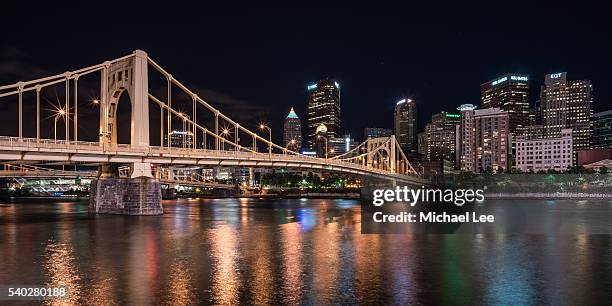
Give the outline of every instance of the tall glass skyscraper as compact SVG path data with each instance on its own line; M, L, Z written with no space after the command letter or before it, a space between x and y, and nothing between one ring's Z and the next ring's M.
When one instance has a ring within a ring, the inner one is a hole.
M591 123L593 96L593 89L589 80L581 80L567 81L566 72L549 74L545 76L545 83L541 88L541 114L545 137L550 138L559 137L562 129L572 128L573 146L574 156L578 150L590 149L591 131Z
M298 152L301 148L302 144L302 139L301 122L299 118L292 107L285 120L284 127L284 146L290 150Z
M340 86L337 81L329 78L325 78L317 83L309 85L307 89L309 95L308 110L308 137L309 147L313 150L316 146L316 129L322 124L326 125L327 130L324 137L331 138L339 138L341 125L340 113L341 109L340 98Z
M413 153L417 151L417 141L416 137L417 119L417 109L416 104L413 100L405 98L396 103L394 114L394 132L397 140L401 148L405 154Z

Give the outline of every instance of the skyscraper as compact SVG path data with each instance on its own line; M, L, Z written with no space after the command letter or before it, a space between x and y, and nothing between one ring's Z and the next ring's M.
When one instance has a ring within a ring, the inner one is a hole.
M422 156L426 156L427 152L427 133L425 132L421 132L417 134L417 143L418 141L417 150L418 154Z
M590 122L592 113L593 89L589 80L583 80L567 81L566 72L550 74L545 76L545 83L541 88L541 99L542 124L544 128L545 137L550 138L559 137L562 129L568 128L572 129L574 160L574 165L577 151L583 149L590 149L590 143L591 131Z
M298 151L301 149L302 141L301 121L295 112L292 107L285 120L284 127L284 146L290 150L294 151Z
M327 130L324 137L331 138L339 138L341 126L340 113L341 109L340 98L340 87L337 81L327 78L308 86L307 90L309 94L308 111L308 139L310 148L314 149L317 143L316 136L316 129L322 124L326 125Z
M461 115L443 111L432 116L431 122L426 125L425 130L426 138L424 152L428 161L435 161L446 160L455 163L455 147L456 141L455 136L456 130L456 126L461 124Z
M410 99L404 98L396 103L394 114L394 132L397 140L402 150L407 154L416 152L418 147L416 135L417 121L417 110L416 103Z
M511 135L509 132L509 113L497 108L492 108L476 110L476 107L470 104L464 104L457 109L461 111L461 170L479 173L479 172L488 171L500 172L508 169L509 164L508 155L511 149L510 145Z
M517 129L529 125L529 102L528 98L529 86L529 79L527 75L517 74L506 74L491 81L481 84L481 108L500 108L508 113L510 122L510 132L515 133Z

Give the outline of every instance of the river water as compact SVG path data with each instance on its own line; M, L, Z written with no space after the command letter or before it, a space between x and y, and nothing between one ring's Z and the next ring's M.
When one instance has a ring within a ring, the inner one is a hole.
M71 294L67 302L108 305L119 304L141 305L164 304L234 304L238 303L277 304L387 303L398 304L570 304L577 305L610 303L612 299L612 235L577 232L573 234L407 235L361 235L360 230L360 208L358 200L300 199L261 200L257 199L181 199L164 202L165 215L155 217L138 217L88 214L86 202L21 201L17 203L2 202L0 209L0 284L45 285L64 284ZM587 209L612 221L612 201L590 200L579 204L575 201L530 201L532 205L548 212L551 218L558 218L560 211L580 214ZM487 204L498 208L513 204L503 201L491 201Z

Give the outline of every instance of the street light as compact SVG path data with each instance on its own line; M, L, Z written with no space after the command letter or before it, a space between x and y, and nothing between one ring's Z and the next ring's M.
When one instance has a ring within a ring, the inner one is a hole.
M321 136L322 135L317 135L317 139L323 138L325 141L325 159L328 159L328 141L327 137Z
M269 132L269 145L268 143L269 151L269 155L271 159L272 149L272 144L271 129L267 126L263 124L260 124L259 128L262 130L263 130L267 129Z
M225 149L225 139L227 138L225 138L229 133L229 129L225 128L221 131L222 145L222 149Z
M57 110L55 115L54 122L54 142L58 141L57 140L57 125L59 118L65 116L66 112L63 108L58 110Z

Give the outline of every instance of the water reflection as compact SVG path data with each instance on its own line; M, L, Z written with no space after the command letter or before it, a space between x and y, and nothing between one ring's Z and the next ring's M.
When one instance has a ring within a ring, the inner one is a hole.
M60 300L47 300L45 304L52 305L62 305L75 304L79 301L81 293L81 286L79 285L80 277L78 271L79 270L75 263L75 259L72 247L66 244L58 243L54 241L49 241L46 248L44 256L45 256L44 268L46 273L46 286L52 287L65 286L68 292L68 298Z
M210 253L214 260L214 264L212 280L212 300L215 304L228 305L235 305L238 301L239 279L239 272L236 266L238 240L236 236L236 230L228 225L221 225L213 229L209 230L208 234L211 245Z
M0 207L0 284L65 284L71 293L68 301L47 301L47 304L129 305L175 304L355 304L600 304L611 300L612 242L609 235L593 235L594 220L612 216L612 205L606 201L590 201L582 206L570 201L533 202L534 210L541 211L540 224L549 234L516 233L510 229L525 227L524 220L503 219L501 231L487 231L474 235L362 235L360 231L360 208L357 201L312 200L265 200L245 199L199 200L164 201L166 215L158 217L94 216L86 214L87 203L18 203ZM516 202L487 203L493 212L504 213Z
M169 305L187 305L193 303L195 290L192 286L192 281L189 270L187 269L188 265L181 261L177 261L172 264L171 271L169 276L167 290L164 298L165 300L164 304Z
M280 292L283 303L294 305L299 303L302 298L302 292L304 287L303 272L303 247L302 237L300 233L300 228L298 223L290 223L281 225L282 249L282 257L283 261L282 266L282 275L283 283Z

